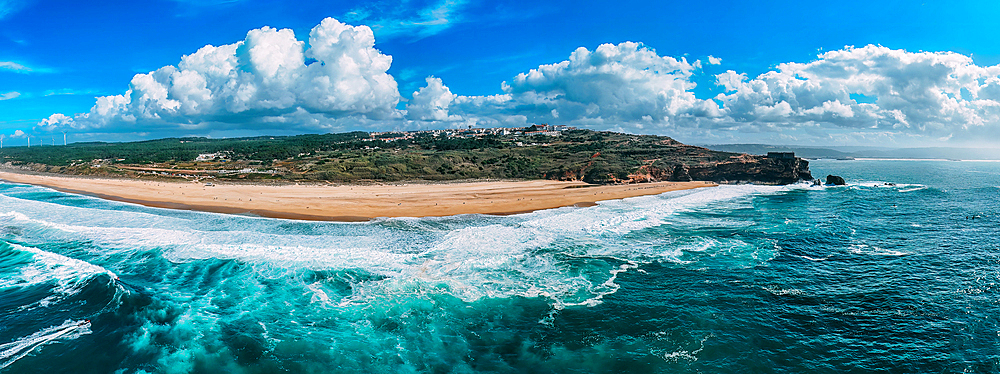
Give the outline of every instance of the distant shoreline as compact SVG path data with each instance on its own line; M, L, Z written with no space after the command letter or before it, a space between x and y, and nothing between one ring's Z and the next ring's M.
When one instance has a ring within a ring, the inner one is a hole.
M425 217L473 214L508 215L569 206L593 206L599 201L658 194L671 191L718 186L711 182L658 182L622 185L592 185L587 183L545 180L511 181L478 181L454 183L415 183L368 185L293 185L207 184L190 182L168 182L137 179L106 179L16 172L0 170L0 180L46 187L65 192L154 207L233 214L249 214L273 218L350 222L365 221L381 217Z

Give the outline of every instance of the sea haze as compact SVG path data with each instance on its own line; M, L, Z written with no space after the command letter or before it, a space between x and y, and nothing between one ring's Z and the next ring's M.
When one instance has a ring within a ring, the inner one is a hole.
M849 183L840 187L728 185L606 202L587 208L563 208L518 215L383 219L362 223L307 222L150 208L12 184L0 184L0 373L286 372L607 372L630 373L859 372L995 372L1000 370L998 307L1000 275L1000 162L819 160L810 162L814 175L841 174Z

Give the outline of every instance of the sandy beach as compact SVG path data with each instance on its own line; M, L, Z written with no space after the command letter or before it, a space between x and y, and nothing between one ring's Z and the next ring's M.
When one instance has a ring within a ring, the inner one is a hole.
M655 194L678 190L717 186L710 182L663 182L623 185L592 185L581 182L567 182L546 180L465 182L459 183L425 183L366 185L319 185L313 184L283 185L217 184L212 186L191 182L170 182L130 179L104 179L51 175L39 175L0 171L0 180L48 187L61 191L156 207L239 214L253 214L266 217L311 220L362 221L380 217L412 217L445 216L474 213L503 215L568 206L591 206L600 201Z

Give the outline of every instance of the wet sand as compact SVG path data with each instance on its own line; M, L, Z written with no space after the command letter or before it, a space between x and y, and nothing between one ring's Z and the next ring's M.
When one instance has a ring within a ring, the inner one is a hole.
M133 179L105 179L52 175L41 175L0 171L0 180L47 187L57 190L155 207L238 214L252 214L266 217L309 220L364 221L379 217L414 217L445 216L474 213L500 215L520 213L567 206L593 206L599 201L658 194L670 191L718 186L710 182L662 182L622 185L592 185L582 182L569 182L542 180L522 181L496 181L445 183L420 183L365 185L319 185L315 184L285 185L219 184L212 186L191 182L168 182Z

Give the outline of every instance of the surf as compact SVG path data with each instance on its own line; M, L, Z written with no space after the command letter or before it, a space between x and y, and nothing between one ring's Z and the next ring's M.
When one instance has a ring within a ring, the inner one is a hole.
M42 346L59 342L60 341L76 339L84 335L93 333L90 328L92 323L88 320L80 320L78 321L66 320L63 324L46 328L28 336L9 343L0 344L0 369L6 368L18 360L26 356L36 349Z

